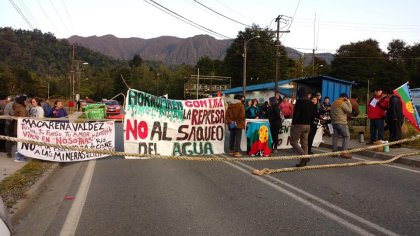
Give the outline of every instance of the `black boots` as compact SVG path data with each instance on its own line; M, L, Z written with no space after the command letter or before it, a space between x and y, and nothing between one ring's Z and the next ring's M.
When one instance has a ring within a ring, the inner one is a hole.
M311 160L308 158L302 158L299 163L294 166L298 167L302 167L307 165L307 163Z

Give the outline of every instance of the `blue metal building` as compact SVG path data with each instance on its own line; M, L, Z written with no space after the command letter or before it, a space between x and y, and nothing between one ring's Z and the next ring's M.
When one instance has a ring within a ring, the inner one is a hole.
M330 97L330 102L334 101L338 98L341 93L345 93L349 96L351 96L351 91L352 87L356 83L343 80L328 76L316 76L312 77L305 77L297 78L286 80L279 81L278 84L279 89L278 90L279 93L291 97L296 95L296 91L301 87L307 87L314 94L317 92L321 92L323 98L326 96ZM269 97L274 95L274 82L260 84L247 86L246 87L247 98L253 98L265 94L261 97ZM242 94L242 87L236 87L222 92L226 95L233 94Z

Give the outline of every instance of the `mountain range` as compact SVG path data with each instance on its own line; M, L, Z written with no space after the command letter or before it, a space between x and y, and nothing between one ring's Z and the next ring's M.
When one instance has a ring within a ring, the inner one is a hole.
M83 46L112 57L118 59L131 60L137 53L143 60L156 61L161 61L166 64L184 64L195 65L200 57L207 56L212 59L217 59L222 60L226 52L234 40L219 40L207 35L198 35L187 38L181 38L169 36L163 36L151 39L133 38L119 38L113 35L105 35L103 36L91 36L87 37L73 36L67 39L71 43ZM289 58L296 60L304 56L306 65L312 61L312 54L303 53L291 48L285 47ZM315 54L315 56L324 60L330 64L334 57L332 53L323 53L321 54Z

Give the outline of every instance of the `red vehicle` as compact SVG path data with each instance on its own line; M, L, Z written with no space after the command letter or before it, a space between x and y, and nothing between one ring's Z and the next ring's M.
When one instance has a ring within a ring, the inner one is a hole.
M117 100L107 100L103 102L106 106L106 114L107 116L114 115L119 115L121 111L121 107Z

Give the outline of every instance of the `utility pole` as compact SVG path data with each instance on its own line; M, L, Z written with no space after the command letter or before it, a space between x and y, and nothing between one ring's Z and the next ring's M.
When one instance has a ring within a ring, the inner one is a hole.
M275 60L276 58L275 67L275 80L274 91L274 95L278 94L278 84L280 72L279 64L280 58L280 51L279 53L280 43L279 34L282 33L289 33L290 31L291 30L281 31L280 30L280 24L283 20L283 23L287 24L288 22L288 20L284 18L287 16L281 15L279 15L276 19L275 21L277 22L276 39L276 51ZM290 18L290 17L286 17L288 18Z
M74 85L75 80L75 76L74 65L75 51L74 53L75 49L74 44L72 46L72 58L71 69L70 86L70 100L72 100L74 99L74 95L75 93L74 89L75 83Z

